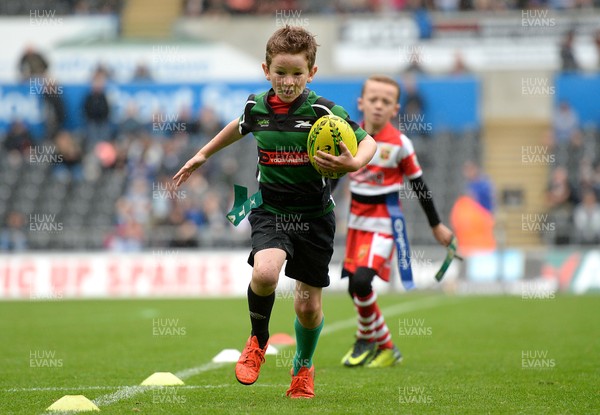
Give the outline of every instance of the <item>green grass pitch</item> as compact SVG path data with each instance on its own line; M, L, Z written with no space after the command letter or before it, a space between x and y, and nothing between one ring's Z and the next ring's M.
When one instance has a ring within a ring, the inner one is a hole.
M381 295L379 301L394 340L404 354L404 361L396 367L383 369L347 368L340 366L340 359L350 347L355 329L353 307L347 295L324 293L325 328L315 356L317 397L312 400L290 400L284 396L290 381L289 370L293 349L281 349L278 355L268 356L256 385L242 386L234 379L233 364L211 365L211 358L224 348L242 348L250 330L245 299L0 302L1 356L0 414L43 414L48 406L64 395L83 395L98 403L102 414L284 414L305 411L322 414L600 414L600 298L596 296L559 296L547 299L523 299L519 297L490 296L459 297L427 293ZM290 298L277 298L271 323L271 333L284 332L293 334L293 306ZM145 378L158 370L182 374L186 386L161 388L136 388Z

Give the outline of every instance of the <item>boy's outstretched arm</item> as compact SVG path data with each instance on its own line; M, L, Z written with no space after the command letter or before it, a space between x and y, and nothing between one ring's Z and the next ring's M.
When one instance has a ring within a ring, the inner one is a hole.
M433 198L431 192L421 176L410 181L413 188L418 189L417 195L421 206L426 215L434 237L442 245L446 247L451 243L453 235L452 231L442 223L438 216L437 211L433 202Z
M377 149L377 145L374 139L369 135L368 135L359 142L356 155L353 157L344 142L340 141L339 146L342 153L338 156L334 156L318 150L314 158L320 168L334 172L343 173L356 171L368 164L374 155Z
M228 124L211 140L205 145L191 158L184 165L173 177L177 187L178 187L188 179L192 172L205 163L207 159L215 153L227 146L242 138L243 136L239 131L238 125L239 121L238 119L234 119Z

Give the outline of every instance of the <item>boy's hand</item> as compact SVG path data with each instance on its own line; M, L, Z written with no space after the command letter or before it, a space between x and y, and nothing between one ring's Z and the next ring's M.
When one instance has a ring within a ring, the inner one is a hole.
M178 187L187 180L193 171L194 171L207 161L203 154L196 154L195 156L188 160L182 168L173 176L173 180L176 182L176 186Z
M314 159L319 167L325 170L338 173L343 173L352 172L358 170L361 166L353 156L343 141L340 141L339 146L341 153L339 156L334 156L319 150L315 155Z
M453 235L452 231L448 228L442 223L441 223L432 228L432 232L436 240L442 245L446 247L451 243Z

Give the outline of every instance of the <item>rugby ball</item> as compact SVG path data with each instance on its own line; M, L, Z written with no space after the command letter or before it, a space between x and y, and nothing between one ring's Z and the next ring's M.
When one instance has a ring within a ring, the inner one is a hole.
M353 156L356 156L358 143L355 134L350 124L340 117L333 115L325 115L317 120L313 125L309 133L307 141L307 149L310 162L315 169L323 176L327 178L336 179L341 177L346 173L337 173L323 170L315 163L314 156L319 150L332 155L337 156L341 153L339 146L340 141L343 141Z

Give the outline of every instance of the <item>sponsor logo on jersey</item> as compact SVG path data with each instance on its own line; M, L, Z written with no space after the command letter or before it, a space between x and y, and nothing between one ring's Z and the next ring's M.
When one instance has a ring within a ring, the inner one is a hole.
M270 122L269 119L260 119L258 120L257 121L257 125L260 127L269 127Z
M293 150L289 151L277 150L274 151L259 149L259 162L261 165L276 166L304 166L310 164L308 153L304 150Z
M311 121L299 120L294 121L296 122L295 128L311 128L312 126L313 125L309 122Z

